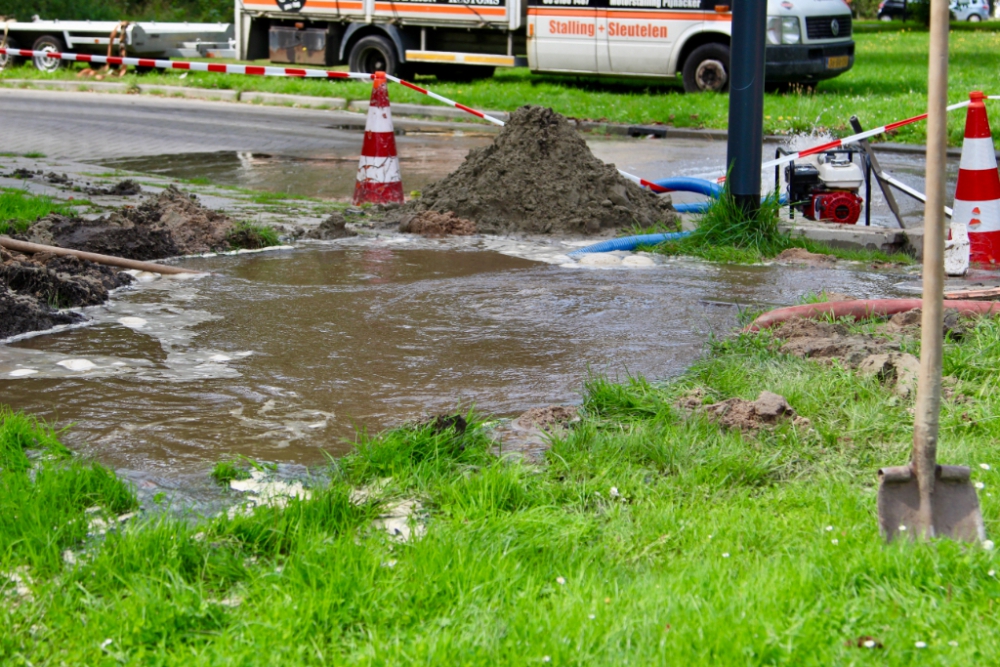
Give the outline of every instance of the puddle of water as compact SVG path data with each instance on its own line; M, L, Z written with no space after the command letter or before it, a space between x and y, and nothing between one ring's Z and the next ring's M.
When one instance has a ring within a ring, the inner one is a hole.
M344 198L353 195L357 174L360 144L352 150L343 149L308 155L280 155L239 151L176 154L104 160L95 163L105 167L153 174L180 179L206 178L215 184L323 198ZM493 137L483 136L447 140L440 137L421 137L419 142L399 142L398 147L405 191L421 190L447 175L462 162L470 148L488 144Z
M474 406L483 414L512 415L534 406L576 402L588 372L666 378L682 372L697 356L710 333L725 334L736 324L737 309L716 303L792 303L805 292L826 289L867 297L895 296L900 275L778 267L725 267L680 260L648 269L573 270L445 241L379 241L356 239L347 244L315 244L293 251L185 260L185 266L214 272L196 281L157 280L118 292L111 303L87 309L93 324L0 345L0 394L3 402L63 425L74 423L69 444L142 481L185 490L208 483L206 473L213 463L235 453L293 465L322 463L324 451L337 455L348 451L358 429L374 431L428 415ZM559 248L542 247L535 253L559 262ZM513 245L507 251L531 254Z

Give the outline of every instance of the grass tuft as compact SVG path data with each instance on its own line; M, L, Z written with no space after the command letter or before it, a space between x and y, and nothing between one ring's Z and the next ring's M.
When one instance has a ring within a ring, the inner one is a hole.
M23 233L40 217L53 213L68 215L73 214L73 208L68 204L57 201L46 195L34 195L21 190L13 189L0 189L0 234Z
M271 226L245 222L238 222L228 236L227 241L230 247L234 249L257 249L279 245L281 242L277 231Z

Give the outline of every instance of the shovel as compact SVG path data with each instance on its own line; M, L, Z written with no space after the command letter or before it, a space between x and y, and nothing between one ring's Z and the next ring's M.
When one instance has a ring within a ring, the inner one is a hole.
M970 541L984 540L985 533L977 496L970 480L970 468L963 466L938 466L936 460L941 392L943 322L943 292L945 229L944 224L948 34L949 26L948 0L931 0L931 16L928 100L927 155L921 339L921 361L916 402L912 460L909 466L882 468L879 472L878 512L881 532L889 542L902 534L914 539L941 537Z

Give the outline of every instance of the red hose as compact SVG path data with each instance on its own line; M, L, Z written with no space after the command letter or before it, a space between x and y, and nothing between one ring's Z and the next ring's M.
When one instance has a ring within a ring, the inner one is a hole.
M922 307L921 299L876 299L874 300L858 300L818 303L775 309L759 316L744 331L758 331L792 319L803 319L814 318L825 315L832 315L837 318L848 317L855 319L864 319L872 317L886 317ZM1000 313L1000 303L990 302L955 300L944 300L944 308L957 310L963 315Z

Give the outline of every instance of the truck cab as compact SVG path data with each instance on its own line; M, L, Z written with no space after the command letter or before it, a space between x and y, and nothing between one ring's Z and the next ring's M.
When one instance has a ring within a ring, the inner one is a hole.
M729 0L677 0L528 0L528 61L534 71L651 77L674 77L680 75L688 92L728 90L732 12ZM853 65L854 49L850 8L841 0L768 0L766 65L765 78L769 85L797 83L808 84L844 73Z

